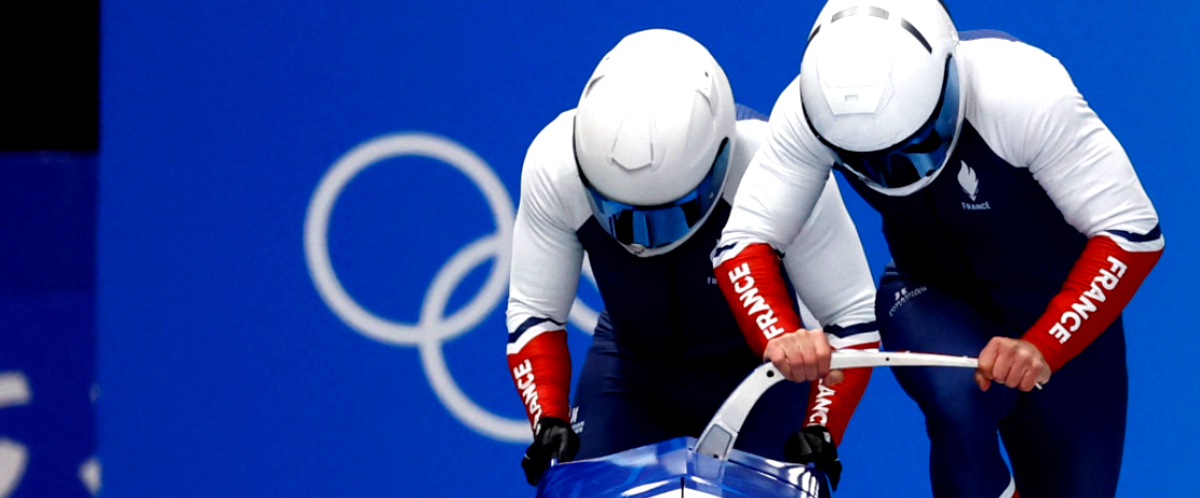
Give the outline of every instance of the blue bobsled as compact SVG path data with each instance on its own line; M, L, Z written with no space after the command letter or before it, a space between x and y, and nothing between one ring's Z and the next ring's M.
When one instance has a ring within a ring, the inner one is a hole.
M681 437L654 444L640 447L599 458L558 464L547 470L540 482L537 496L543 498L579 498L602 497L644 498L764 497L829 498L824 473L806 466L775 461L738 450L731 450L724 460L695 451L697 438Z
M624 451L603 457L552 465L542 476L537 493L538 498L590 498L594 497L649 498L765 497L830 498L827 477L813 466L780 462L732 448L739 432L751 408L766 390L784 379L771 363L766 363L753 371L728 397L699 438L682 437ZM831 369L864 368L879 366L941 366L975 368L978 362L973 358L923 353L864 351L840 351L833 354Z

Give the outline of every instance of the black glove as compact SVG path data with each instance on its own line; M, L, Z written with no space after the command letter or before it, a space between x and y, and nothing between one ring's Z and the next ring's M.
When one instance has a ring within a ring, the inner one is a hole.
M552 459L556 459L560 462L572 461L579 447L579 439L568 422L558 418L549 417L540 419L536 425L533 443L527 448L521 464L529 484L534 486L538 484L543 473L549 466Z
M837 453L836 446L830 433L824 426L815 425L805 427L793 434L786 440L784 448L785 459L790 462L803 464L814 463L818 469L824 472L828 478L832 489L836 491L842 469Z

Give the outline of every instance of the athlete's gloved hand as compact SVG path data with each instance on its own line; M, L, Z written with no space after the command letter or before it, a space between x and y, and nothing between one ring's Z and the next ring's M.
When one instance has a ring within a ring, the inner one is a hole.
M803 464L814 463L818 469L824 472L829 479L832 489L836 491L840 476L843 467L838 457L836 446L830 433L824 426L814 425L805 427L790 436L785 443L784 450L785 458L790 462Z
M533 443L527 448L521 464L529 484L534 486L538 484L543 473L549 466L552 459L556 459L560 462L572 461L579 448L579 439L568 422L558 418L547 417L539 420L537 424Z

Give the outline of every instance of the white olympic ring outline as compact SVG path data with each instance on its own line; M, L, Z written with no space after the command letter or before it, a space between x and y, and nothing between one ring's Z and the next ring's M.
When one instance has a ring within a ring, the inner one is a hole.
M526 419L512 419L496 415L478 405L466 395L454 380L444 357L443 344L474 329L495 310L507 290L515 209L507 190L494 171L473 151L447 138L422 132L385 134L359 144L337 160L321 179L309 203L304 224L304 249L310 276L321 298L340 320L358 333L382 343L399 346L413 346L418 349L424 372L439 400L459 421L476 432L503 442L524 443L532 439ZM422 156L450 165L466 175L484 196L494 217L496 230L468 244L457 252L440 268L426 292L417 324L406 324L378 316L361 306L342 286L332 266L328 248L328 229L333 208L344 189L360 173L378 162L407 156ZM449 317L445 316L447 301L466 275L488 259L495 259L489 275L478 293L464 306ZM589 334L594 330L599 314L577 298L570 312L570 322ZM590 265L585 261L582 274L594 283Z

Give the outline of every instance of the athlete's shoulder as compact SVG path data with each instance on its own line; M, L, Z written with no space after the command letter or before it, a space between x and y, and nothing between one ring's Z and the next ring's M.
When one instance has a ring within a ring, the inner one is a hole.
M800 89L800 75L797 75L780 94L771 113L770 122L771 132L765 149L771 151L761 159L765 161L792 163L796 165L802 165L820 170L822 178L834 161L833 152L819 140L804 114L804 106ZM813 105L827 105L822 102Z
M789 171L809 168L820 171L822 178L833 163L832 152L819 141L808 125L803 113L798 74L779 95L764 126L761 120L739 120L739 137L745 141L745 146L741 148L746 164L734 163L742 167L736 174L732 173L723 198L732 201L739 187L741 178L753 163L772 171L771 175L789 175Z
M749 164L760 147L765 142L770 132L770 126L767 121L768 117L752 109L738 104L737 109L738 120L736 124L736 132L732 140L734 146L729 165L725 189L723 196L727 201L732 202L741 178L745 173Z
M764 122L768 121L769 117L755 109L739 103L735 103L735 117L738 122L747 121L759 121Z
M1071 127L1079 119L1081 97L1066 69L1059 60L1041 49L1010 37L994 36L966 39L959 46L959 67L964 85L965 118L997 154L1012 166L1029 167L1045 146L1045 139L1059 130Z
M575 110L571 109L560 114L540 131L531 143L526 153L523 168L523 175L534 173L552 179L573 175L577 178L578 174L574 166L573 144L572 139Z
M588 209L585 191L575 162L573 137L575 109L560 114L540 131L527 150L521 174L521 202L532 208L536 207L548 217L558 220L564 227L575 228L585 220Z
M738 105L738 120L736 124L736 129L734 154L731 158L731 166L744 166L749 163L757 149L765 142L770 132L768 117L748 107Z
M771 113L770 121L772 129L770 140L778 147L789 147L805 161L812 163L832 163L833 153L819 141L805 117L800 86L800 75L797 75L780 94ZM826 105L820 102L815 105Z
M1001 33L1000 35L968 38L961 42L958 52L960 63L959 67L963 74L962 80L967 85L968 119L985 119L996 116L1014 118L1024 114L1037 113L1063 99L1076 96L1078 92L1068 72L1059 60L1044 50Z
M542 197L570 197L583 187L575 161L573 143L573 136L575 109L560 114L540 131L527 150L522 171L522 196L535 195Z

